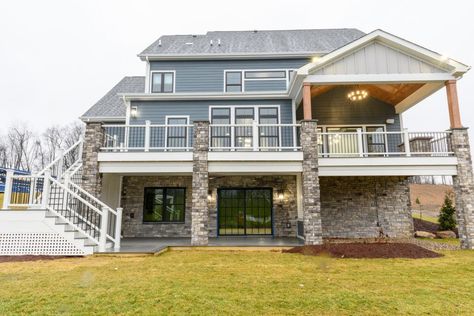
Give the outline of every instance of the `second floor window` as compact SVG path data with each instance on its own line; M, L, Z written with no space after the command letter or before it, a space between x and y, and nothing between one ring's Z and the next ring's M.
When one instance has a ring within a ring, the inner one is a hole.
M173 93L174 91L174 73L172 72L152 72L152 77L151 92L154 93Z
M225 91L228 92L242 92L242 72L226 72L225 81Z

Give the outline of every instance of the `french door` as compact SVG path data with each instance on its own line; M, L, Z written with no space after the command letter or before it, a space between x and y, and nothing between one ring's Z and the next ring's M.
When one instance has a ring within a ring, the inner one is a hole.
M218 189L218 235L272 235L272 189L268 188L261 188L257 189Z

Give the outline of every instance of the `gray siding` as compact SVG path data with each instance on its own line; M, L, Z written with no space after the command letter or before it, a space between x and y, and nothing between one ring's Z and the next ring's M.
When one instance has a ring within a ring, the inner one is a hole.
M250 81L245 81L245 92L262 91L285 91L287 88L287 81L285 80L254 80Z
M357 102L353 102L346 98L350 89L345 87L337 87L329 91L316 97L312 98L312 114L313 118L318 120L318 125L336 125L340 126L349 125L367 125L371 124L386 125L386 131L400 131L400 122L399 115L396 114L394 106L369 96L367 99ZM401 142L399 135L390 135L387 140L390 150L396 150ZM303 111L302 106L299 106L296 113L297 120L303 119ZM386 124L386 119L394 119L394 124Z
M137 106L137 110L138 114L136 118L130 118L130 124L144 124L146 120L150 120L152 124L165 124L165 117L175 115L189 115L191 122L197 120L209 120L209 106L222 106L227 105L231 106L235 105L239 106L262 105L280 105L281 124L292 124L292 102L288 99L283 99L281 100L210 100L188 101L136 101L132 102L132 106Z
M307 59L302 58L298 59L254 60L215 60L171 61L156 61L150 62L150 70L176 70L176 92L222 92L224 89L224 70L259 69L297 69L311 61ZM275 90L277 87L286 90L286 82L282 80L283 85L269 84L268 81L261 86L255 83L249 84L249 91L257 91L260 89L263 91Z

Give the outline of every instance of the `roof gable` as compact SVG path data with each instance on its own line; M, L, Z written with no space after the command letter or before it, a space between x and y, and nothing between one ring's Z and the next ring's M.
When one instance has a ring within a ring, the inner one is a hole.
M315 62L309 64L301 68L298 72L303 75L344 74L395 74L446 73L458 77L470 69L470 67L413 43L388 33L381 30L376 30L326 55Z

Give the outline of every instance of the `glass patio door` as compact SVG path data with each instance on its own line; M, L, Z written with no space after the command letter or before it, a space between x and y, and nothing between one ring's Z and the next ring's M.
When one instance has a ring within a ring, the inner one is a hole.
M272 235L272 189L220 189L218 192L218 235Z

